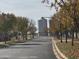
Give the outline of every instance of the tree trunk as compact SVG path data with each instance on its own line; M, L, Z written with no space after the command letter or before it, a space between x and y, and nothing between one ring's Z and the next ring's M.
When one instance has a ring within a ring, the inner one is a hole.
M67 42L68 36L68 32L66 30L66 44Z
M5 43L6 45L6 41L5 39Z
M34 38L34 33L33 35L33 40Z
M60 40L61 38L61 44L62 42L62 33L61 31Z
M27 39L27 33L26 35L26 41Z
M72 32L72 46L74 46L74 29Z
M23 39L24 41L24 35L22 35Z
M76 39L78 39L78 33L76 29Z

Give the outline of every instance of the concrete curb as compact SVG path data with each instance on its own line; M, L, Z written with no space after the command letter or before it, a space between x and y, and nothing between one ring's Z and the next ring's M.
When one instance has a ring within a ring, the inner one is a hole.
M52 41L52 45L55 56L56 54L57 59L68 59L58 48L56 44L56 42L53 37Z

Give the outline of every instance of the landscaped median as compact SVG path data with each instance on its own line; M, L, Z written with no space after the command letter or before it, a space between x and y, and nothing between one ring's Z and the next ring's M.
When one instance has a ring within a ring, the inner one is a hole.
M10 40L12 41L7 41L6 44L13 45L15 45L17 43L23 43L27 41L25 40Z
M27 41L25 40L13 40L9 41L6 41L6 45L5 42L0 42L0 48L4 48L8 47L12 45L14 45L18 43L23 43Z
M56 40L52 39L53 50L55 54L58 59L79 59L79 45L78 40L76 43L76 40L74 44L76 45L72 46L71 44L71 41L70 41L67 43L66 44L64 40L62 44L59 40Z

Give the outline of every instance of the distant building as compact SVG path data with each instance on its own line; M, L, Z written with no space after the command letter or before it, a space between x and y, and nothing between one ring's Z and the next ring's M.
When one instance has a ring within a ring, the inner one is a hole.
M46 19L42 17L38 22L39 34L39 36L48 36L47 24L47 20Z

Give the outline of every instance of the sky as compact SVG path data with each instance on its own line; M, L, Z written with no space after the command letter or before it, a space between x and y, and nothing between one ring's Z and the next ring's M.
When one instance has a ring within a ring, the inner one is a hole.
M8 13L12 13L16 15L17 16L22 16L30 18L28 19L33 19L36 23L37 26L37 22L42 16L45 17L51 17L55 12L55 11L53 8L51 11L49 7L46 7L46 4L42 4L41 1L42 0L0 0L0 11L3 12Z

